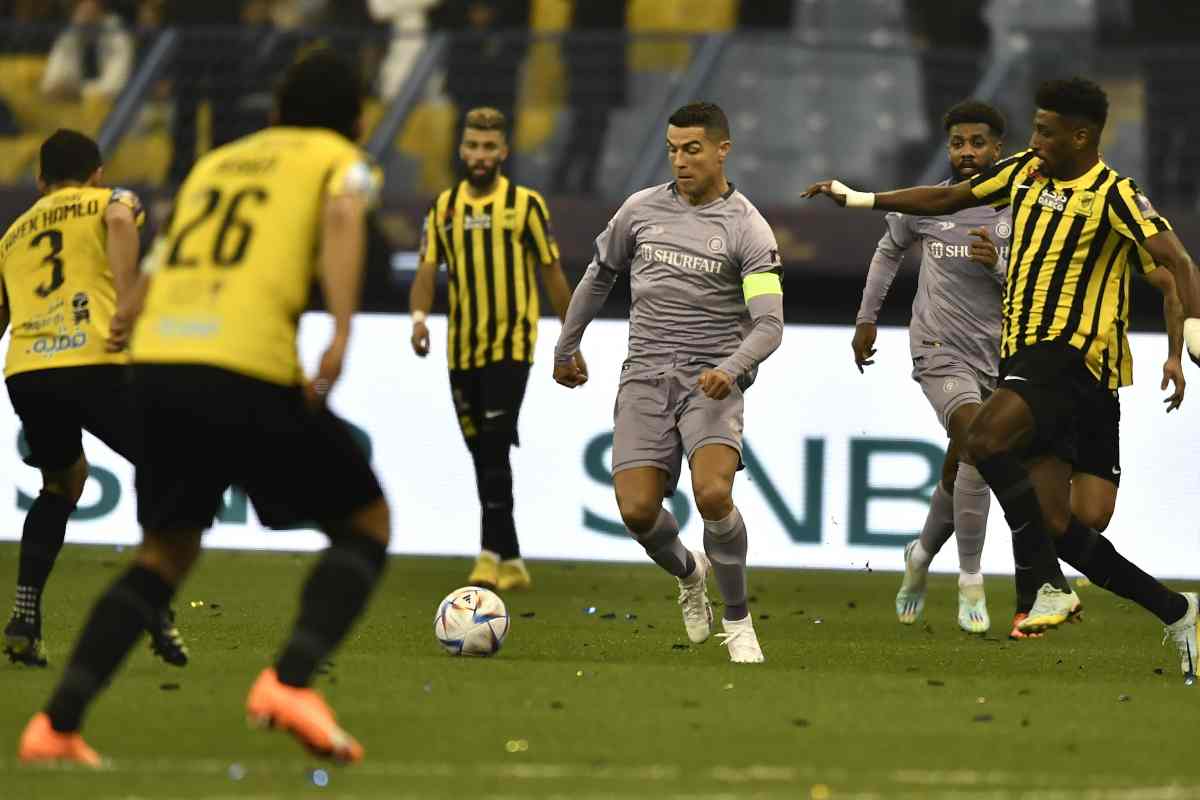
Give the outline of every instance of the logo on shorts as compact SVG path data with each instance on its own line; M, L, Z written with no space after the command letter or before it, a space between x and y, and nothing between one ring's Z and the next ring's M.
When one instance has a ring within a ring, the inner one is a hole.
M946 380L943 385L943 391L948 394L953 393L957 386L957 382L952 378Z
M1112 468L1112 472L1114 476L1120 476L1121 474L1121 469L1119 466L1115 466Z
M725 242L723 238L719 236L713 236L707 241L707 246L710 252L717 253L721 253L725 252Z
M1010 223L1004 222L1000 222L996 224L994 229L997 236L1002 239L1008 239L1011 235L1012 231Z

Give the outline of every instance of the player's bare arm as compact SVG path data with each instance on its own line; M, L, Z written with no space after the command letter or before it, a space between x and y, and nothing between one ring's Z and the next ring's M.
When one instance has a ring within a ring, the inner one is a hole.
M1167 413L1179 408L1184 399L1186 384L1182 364L1184 312L1182 303L1178 295L1174 278L1168 269L1157 268L1144 275L1145 279L1163 294L1163 309L1164 321L1168 337L1169 352L1163 367L1163 377L1160 389L1165 391L1173 385L1173 393L1163 401L1167 406Z
M366 221L367 199L359 194L347 193L331 198L323 213L321 241L321 282L327 310L334 319L334 332L319 364L316 375L307 387L311 401L323 400L340 376L351 331L352 318L358 306L366 248Z
M873 358L877 351L875 347L877 336L877 324L872 322L864 322L856 324L852 342L852 347L855 363L860 373L864 372L864 367L875 364Z
M1200 365L1200 277L1196 273L1196 265L1174 231L1167 230L1146 238L1142 245L1156 263L1168 269L1174 278L1177 293L1182 303L1186 319L1183 330L1184 339L1190 356L1194 362Z
M140 305L137 301L139 242L138 227L134 210L124 203L116 202L109 204L104 216L107 231L106 254L113 276L117 302L107 347L110 352L116 352L127 346L129 333L140 310Z
M426 357L430 350L429 330L425 321L432 306L434 296L437 267L435 262L423 259L419 265L410 288L409 306L413 321L411 341L414 352L420 357Z
M972 193L970 181L964 181L948 186L927 186L907 188L881 193L871 193L855 191L835 179L812 184L801 196L808 198L824 195L829 197L840 206L852 208L872 208L880 210L927 216L942 216L984 204Z
M572 295L570 287L559 259L543 266L542 270L544 283L547 294L556 313L561 321L565 322ZM586 380L588 372L586 363L581 352L577 351L572 355L577 368Z

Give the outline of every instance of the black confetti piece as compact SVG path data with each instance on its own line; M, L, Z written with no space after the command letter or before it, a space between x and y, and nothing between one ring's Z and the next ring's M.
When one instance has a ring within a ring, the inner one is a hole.
M927 679L927 685L933 687L941 687L945 686L944 681L933 679Z
M806 728L810 726L810 722L806 719L802 718L797 718L792 720L792 724L797 727L802 728Z
M993 715L989 714L980 714L973 717L973 722L990 722L994 720Z
M536 617L536 612L530 611L528 612L524 612L520 614L520 618L530 619Z
M167 683L160 684L160 689L164 691L175 691L181 689L181 684L172 682Z
M675 643L671 645L673 650L688 650L690 646L687 644L679 643Z

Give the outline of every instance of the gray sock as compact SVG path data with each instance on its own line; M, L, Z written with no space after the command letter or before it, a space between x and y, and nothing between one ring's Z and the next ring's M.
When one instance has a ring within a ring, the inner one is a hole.
M945 490L939 480L934 490L925 522L919 537L921 548L929 559L921 566L926 566L955 532L954 497Z
M674 576L681 579L688 577L695 569L695 559L679 539L679 528L678 523L672 514L664 508L660 512L652 529L640 536L630 531L631 535L642 545L650 557L661 567Z
M744 619L748 613L746 580L747 530L739 511L735 506L733 510L725 519L715 521L704 519L704 548L712 564L715 578L725 604L724 618L731 621Z
M982 476L974 466L960 462L954 487L953 505L955 533L961 573L975 574L981 572L981 557L984 543L991 496L990 491Z

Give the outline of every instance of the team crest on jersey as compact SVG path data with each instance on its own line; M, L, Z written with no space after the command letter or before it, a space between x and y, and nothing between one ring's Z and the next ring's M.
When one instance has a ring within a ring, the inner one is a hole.
M725 252L725 240L720 236L713 236L707 241L707 246L710 252L719 254Z
M517 214L515 209L505 209L502 213L500 219L501 227L506 230L512 230L516 228L517 224Z
M996 224L994 229L998 238L1007 239L1010 237L1012 232L1011 225L1007 222L1002 221Z
M1086 216L1091 216L1095 207L1096 195L1095 191L1086 190L1079 192L1076 196L1078 199L1078 214Z

